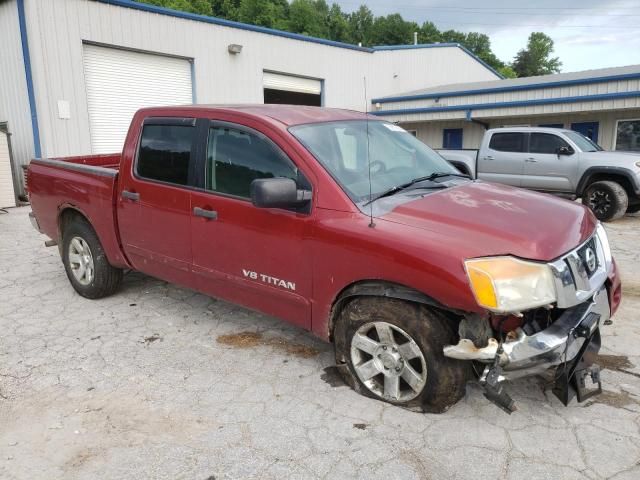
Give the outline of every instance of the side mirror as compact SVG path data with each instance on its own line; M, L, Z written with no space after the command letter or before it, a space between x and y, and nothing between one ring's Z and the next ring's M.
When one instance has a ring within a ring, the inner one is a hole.
M293 208L301 206L311 200L312 196L312 192L307 190L299 190L294 180L287 178L267 178L253 180L250 186L250 194L253 205L259 208Z
M570 147L566 146L562 146L557 149L557 154L560 155L572 155L575 153L573 149Z

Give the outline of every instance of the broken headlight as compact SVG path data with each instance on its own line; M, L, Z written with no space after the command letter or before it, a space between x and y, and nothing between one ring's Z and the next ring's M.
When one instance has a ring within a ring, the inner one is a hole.
M491 311L500 313L513 312L519 312L554 303L556 299L556 294L552 270L547 264L525 261L509 256L482 258L466 260L465 267L471 288L478 304Z

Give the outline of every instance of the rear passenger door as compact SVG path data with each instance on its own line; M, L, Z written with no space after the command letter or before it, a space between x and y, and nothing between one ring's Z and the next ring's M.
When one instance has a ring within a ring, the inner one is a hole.
M478 178L489 181L516 186L521 186L525 165L525 160L527 156L527 148L528 134L521 132L495 132L491 136L487 144L481 149L478 161Z
M558 135L550 133L530 133L529 153L525 162L525 171L522 186L536 190L573 193L576 185L572 184L577 175L578 162L576 154L568 155L558 155L558 151L562 146L572 150L569 144Z
M305 210L267 209L254 207L250 199L250 184L256 178L288 177L296 180L300 188L311 190L311 185L293 160L284 153L283 149L259 131L240 124L212 121L207 134L205 171L206 182L203 190L193 193L191 227L194 272L198 275L199 290L289 321L306 328L310 328L311 312L311 271L306 239L310 228L310 208Z
M192 256L191 249L191 189L196 186L196 160L200 153L196 120L192 118L147 118L144 122L138 147L130 169L120 172L120 196L117 200L119 230L124 251L134 267L140 271L173 282L188 286L193 286L191 271Z

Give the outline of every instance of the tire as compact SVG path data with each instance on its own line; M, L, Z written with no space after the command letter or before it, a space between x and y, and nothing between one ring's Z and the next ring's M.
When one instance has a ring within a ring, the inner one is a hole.
M410 409L433 413L442 413L465 396L466 382L472 377L469 363L443 357L443 346L456 343L456 337L450 321L441 314L422 305L395 299L376 297L359 297L348 303L339 314L334 331L334 337L338 369L347 383L355 390L361 394ZM391 330L391 342L383 340L389 335L384 330ZM398 378L398 387L393 386ZM384 335L378 333L379 327ZM368 349L369 353L360 348Z
M628 195L622 186L616 182L612 181L598 181L589 185L585 190L582 199L583 204L592 210L598 220L605 221L612 221L621 218L626 213L628 206Z
M91 299L103 298L112 294L119 288L123 277L123 271L110 265L107 259L102 246L93 228L83 218L74 218L66 227L63 233L61 253L63 262L67 276L72 286L81 296Z

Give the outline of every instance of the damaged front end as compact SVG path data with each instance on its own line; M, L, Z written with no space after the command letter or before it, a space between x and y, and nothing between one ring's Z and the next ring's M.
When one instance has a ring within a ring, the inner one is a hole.
M607 286L607 278L613 267L609 246L603 229L599 225L597 233L581 246L548 265L553 275L555 303L516 313L494 312L485 316L469 315L462 319L459 325L459 343L444 347L444 356L464 360L472 360L486 365L479 378L485 392L485 396L509 413L515 410L514 402L504 390L503 385L504 381L543 373L556 366L553 392L566 406L576 395L579 402L601 392L599 368L594 362L600 347L600 334L599 327L610 319L611 311Z

